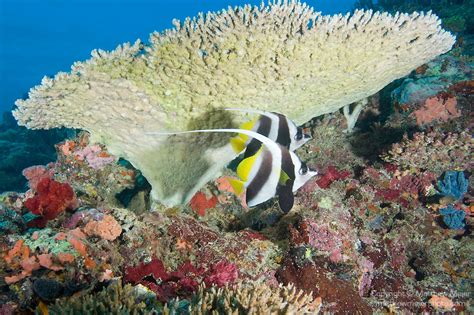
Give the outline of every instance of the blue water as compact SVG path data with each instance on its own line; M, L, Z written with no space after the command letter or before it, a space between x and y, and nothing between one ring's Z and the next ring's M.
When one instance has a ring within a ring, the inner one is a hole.
M160 31L170 27L173 18L183 19L188 16L193 16L202 11L215 11L231 5L241 5L247 3L259 5L261 0L215 0L209 1L181 0L53 0L0 0L0 113L11 109L16 99L24 97L30 88L40 83L42 76L51 76L60 71L68 71L73 61L89 59L91 50L98 48L109 50L124 42L133 42L138 38L146 41L151 31ZM308 0L308 4L325 13L332 14L351 10L354 0Z

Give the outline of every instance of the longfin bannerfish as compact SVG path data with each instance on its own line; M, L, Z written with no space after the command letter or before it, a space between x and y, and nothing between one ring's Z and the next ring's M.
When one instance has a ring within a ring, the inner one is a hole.
M227 108L224 110L233 111L238 111L246 113L250 113L260 115L257 119L241 124L240 129L250 130L260 134L281 145L287 148L291 151L294 151L311 139L311 134L304 132L303 128L297 127L295 123L283 115L275 112L267 112L258 110L231 108ZM251 139L247 136L239 133L239 137L232 139L232 144L236 152L240 152L242 148L245 148L244 158L248 157L256 153L261 146L261 142L253 138Z
M246 202L249 207L254 207L278 195L280 208L286 213L291 210L294 202L294 193L318 172L309 169L304 162L301 161L294 152L290 151L285 147L254 131L239 129L206 129L172 133L150 132L146 134L161 135L170 135L190 133L209 132L216 132L237 133L246 135L259 141L264 144L251 156L245 158L239 164L237 168L237 174L240 179L235 179L230 182L237 195L245 189L245 194Z

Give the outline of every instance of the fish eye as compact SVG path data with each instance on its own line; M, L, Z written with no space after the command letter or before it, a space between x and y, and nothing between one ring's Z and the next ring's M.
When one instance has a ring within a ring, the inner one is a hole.
M308 168L306 164L306 163L303 162L301 165L301 167L299 171L300 176L301 175L305 175L308 171Z

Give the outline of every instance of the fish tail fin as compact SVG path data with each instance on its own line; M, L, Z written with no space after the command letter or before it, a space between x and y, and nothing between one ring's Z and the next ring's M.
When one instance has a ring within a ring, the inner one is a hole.
M244 182L240 180L232 178L230 178L229 180L228 178L230 185L231 185L233 189L235 194L237 195L241 195L244 190Z
M230 143L234 151L234 152L238 153L242 152L245 148L245 141L240 137L233 137L232 139L231 137Z

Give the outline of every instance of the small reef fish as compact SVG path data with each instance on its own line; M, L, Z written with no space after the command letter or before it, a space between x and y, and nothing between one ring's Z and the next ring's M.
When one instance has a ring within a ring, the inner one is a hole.
M310 133L305 132L303 128L297 127L295 123L283 115L275 112L268 112L248 109L226 108L227 111L238 111L246 113L259 114L258 118L240 125L240 129L250 130L262 135L279 144L287 148L291 151L294 151L306 143L311 137ZM254 138L251 139L247 136L240 133L238 137L234 138L231 143L237 153L241 151L245 148L244 159L253 155L260 149L262 143Z
M294 203L294 193L301 187L311 178L317 174L317 172L308 168L306 164L300 160L296 154L285 147L254 131L238 129L206 129L172 133L150 132L146 134L159 135L172 135L189 133L212 132L239 133L253 138L263 143L254 155L248 157L241 161L237 168L237 174L240 179L235 179L230 182L236 194L240 195L245 190L245 196L246 202L249 207L254 207L278 195L280 208L286 213L290 211Z

